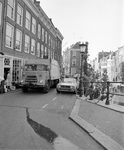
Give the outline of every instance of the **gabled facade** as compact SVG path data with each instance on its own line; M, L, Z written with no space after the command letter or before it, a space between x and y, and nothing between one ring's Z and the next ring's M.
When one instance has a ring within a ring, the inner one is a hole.
M78 42L70 46L70 48L67 48L64 53L63 56L64 64L65 66L64 71L65 75L74 76L76 74L80 74L80 69L81 59L80 52L80 48L79 46L80 42Z

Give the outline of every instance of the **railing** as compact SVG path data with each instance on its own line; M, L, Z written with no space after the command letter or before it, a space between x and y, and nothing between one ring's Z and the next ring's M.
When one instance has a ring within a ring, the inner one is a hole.
M84 87L83 90L84 88L83 92L85 96L88 96L89 95L91 100L94 99L99 99L99 101L101 97L102 98L106 99L105 104L105 105L109 105L110 103L110 98L114 96L114 95L122 97L123 96L124 98L124 82L111 82L107 81L109 82L83 82ZM90 86L85 86L85 83L88 83L89 85ZM123 104L124 106L124 102L123 100ZM103 85L104 83L104 87Z

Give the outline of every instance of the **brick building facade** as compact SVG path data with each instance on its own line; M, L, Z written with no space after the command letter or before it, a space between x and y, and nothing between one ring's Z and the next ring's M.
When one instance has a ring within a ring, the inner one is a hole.
M25 60L33 58L34 59L49 59L51 58L57 60L61 66L61 61L62 43L63 37L60 31L56 28L52 22L52 21L46 14L43 10L40 5L40 2L35 0L0 0L0 76L5 77L8 71L10 71L11 76L11 80L15 82L20 82L22 74L22 69L25 62Z

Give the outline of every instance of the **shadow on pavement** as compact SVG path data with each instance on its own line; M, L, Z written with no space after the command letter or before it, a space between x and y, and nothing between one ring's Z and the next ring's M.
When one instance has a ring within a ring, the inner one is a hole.
M36 133L37 134L41 137L45 139L50 143L53 143L56 137L57 139L58 135L53 131L49 128L42 125L31 119L30 116L30 115L27 107L26 109L27 121L29 124L33 129Z

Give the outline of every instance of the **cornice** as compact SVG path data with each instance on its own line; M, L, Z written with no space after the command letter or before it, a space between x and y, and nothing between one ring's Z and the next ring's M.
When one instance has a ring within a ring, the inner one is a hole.
M26 5L31 9L34 14L38 17L38 14L39 12L37 8L31 0L23 0Z
M32 11L39 19L39 20L43 21L42 22L47 28L55 37L58 36L60 40L63 40L63 37L59 30L56 28L55 27L52 22L50 18L49 18L41 7L40 5L34 4L35 3L30 0L23 0L24 2Z
M56 28L57 35L60 40L62 41L64 37L63 36L60 31Z

